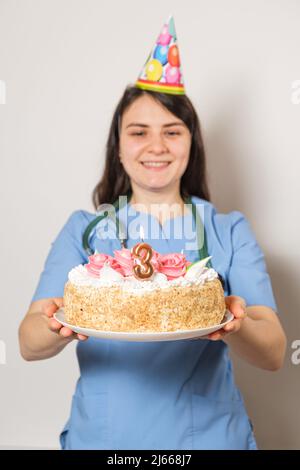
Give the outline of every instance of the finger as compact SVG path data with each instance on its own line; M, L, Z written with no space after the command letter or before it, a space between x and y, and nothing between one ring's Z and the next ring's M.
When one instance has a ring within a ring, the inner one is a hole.
M235 303L236 302L240 303L244 308L246 307L246 303L244 298L240 296L230 295L225 297L225 302L227 306L233 302Z
M208 335L208 339L212 340L213 341L221 340L222 339L224 335L223 335L219 332L215 332L213 333L212 333Z
M53 318L52 317L49 321L49 327L52 331L56 331L61 329L62 327L61 323L60 323Z
M237 319L235 320L233 320L224 326L223 328L225 331L226 332L231 332L238 331L238 328L239 330L241 324L241 320Z
M51 304L46 307L45 308L45 312L48 317L52 317L55 312L56 312L58 308L55 304Z
M78 334L77 335L77 336L80 341L84 341L88 339L88 337L84 335Z
M57 297L59 298L54 298L53 300L59 308L63 307L63 297Z
M60 307L55 304L51 304L49 305L45 308L45 312L48 317L52 317L54 314L59 308Z
M242 297L234 296L229 296L225 298L225 301L226 305L231 312L235 317L236 318L245 318L246 314L246 304L243 298Z
M60 335L66 338L72 336L74 332L70 329L66 327L63 326L60 331Z
M45 312L48 317L51 317L57 310L63 306L63 299L61 298L54 298L45 308Z

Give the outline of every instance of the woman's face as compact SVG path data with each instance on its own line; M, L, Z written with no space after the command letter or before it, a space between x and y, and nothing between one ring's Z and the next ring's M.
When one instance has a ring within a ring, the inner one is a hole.
M120 153L123 166L130 178L132 184L148 190L171 189L175 187L179 190L181 177L184 173L188 163L191 144L191 135L187 127L183 122L150 96L143 95L132 103L123 114L120 135Z

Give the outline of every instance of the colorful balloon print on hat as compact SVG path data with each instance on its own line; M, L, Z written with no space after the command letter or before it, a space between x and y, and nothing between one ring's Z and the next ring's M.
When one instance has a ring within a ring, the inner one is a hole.
M171 15L162 28L155 44L145 63L141 72L135 84L137 87L147 90L181 95L185 94L179 51L177 43L177 37L175 29L174 19Z

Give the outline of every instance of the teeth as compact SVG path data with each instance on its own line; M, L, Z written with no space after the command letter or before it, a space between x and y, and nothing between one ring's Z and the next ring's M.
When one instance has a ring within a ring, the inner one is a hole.
M156 167L163 166L167 165L169 162L143 162L144 165L148 166L152 166Z

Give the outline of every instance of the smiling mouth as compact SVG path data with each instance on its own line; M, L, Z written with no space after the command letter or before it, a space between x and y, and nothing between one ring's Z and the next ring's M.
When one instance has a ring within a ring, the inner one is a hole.
M149 161L144 161L146 162L141 162L142 165L147 168L166 168L172 162L166 161L159 162Z

